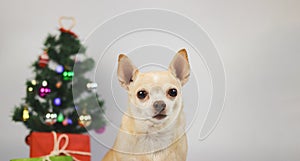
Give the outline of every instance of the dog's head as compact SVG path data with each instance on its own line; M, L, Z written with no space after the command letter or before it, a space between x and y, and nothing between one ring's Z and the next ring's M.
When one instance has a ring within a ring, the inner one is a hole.
M118 65L118 78L122 86L127 90L130 104L129 109L130 113L136 118L149 120L152 122L157 123L162 122L171 118L175 118L181 110L182 106L182 87L188 80L190 73L190 68L188 60L187 53L185 49L181 49L174 57L169 66L168 70L164 71L159 71L142 73L134 66L128 57L123 54L119 54Z

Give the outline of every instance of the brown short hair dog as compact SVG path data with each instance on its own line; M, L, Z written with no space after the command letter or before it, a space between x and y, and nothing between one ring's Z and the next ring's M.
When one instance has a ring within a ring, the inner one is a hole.
M159 71L142 73L133 65L128 57L123 54L119 55L118 66L118 78L121 84L128 92L129 104L126 114L123 116L120 130L113 147L105 156L103 161L185 161L187 152L187 142L185 132L185 118L183 113L182 92L182 87L188 80L190 73L190 69L186 49L181 49L174 57L169 66L168 71Z

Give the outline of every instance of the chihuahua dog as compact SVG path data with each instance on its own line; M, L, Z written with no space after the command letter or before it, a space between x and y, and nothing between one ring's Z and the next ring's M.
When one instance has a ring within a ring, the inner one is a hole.
M174 57L169 66L168 70L164 71L157 71L141 73L132 63L128 57L123 54L120 54L118 60L118 69L117 73L120 84L127 90L129 103L127 110L123 116L122 121L118 135L112 148L104 157L102 161L185 161L187 153L187 141L185 131L185 117L183 112L182 91L182 87L188 80L190 73L190 67L186 50L181 48Z

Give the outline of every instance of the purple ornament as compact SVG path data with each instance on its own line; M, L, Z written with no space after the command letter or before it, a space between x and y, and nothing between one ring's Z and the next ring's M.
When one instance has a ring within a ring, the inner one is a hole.
M51 89L47 87L41 87L39 90L39 95L40 97L44 97L51 92Z
M59 106L61 105L61 98L58 97L53 100L54 105Z
M68 118L67 121L70 126L73 122L72 119Z
M64 67L62 65L58 65L56 68L56 72L59 74L60 74L64 71Z
M104 133L105 129L105 126L104 126L100 128L95 130L95 131L97 134L101 134Z

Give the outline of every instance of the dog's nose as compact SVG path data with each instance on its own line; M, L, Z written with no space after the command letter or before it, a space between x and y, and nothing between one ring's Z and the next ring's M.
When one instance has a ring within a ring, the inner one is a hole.
M165 110L166 106L165 102L161 100L157 101L156 100L153 104L153 106L156 112L158 112L158 113L164 110Z

